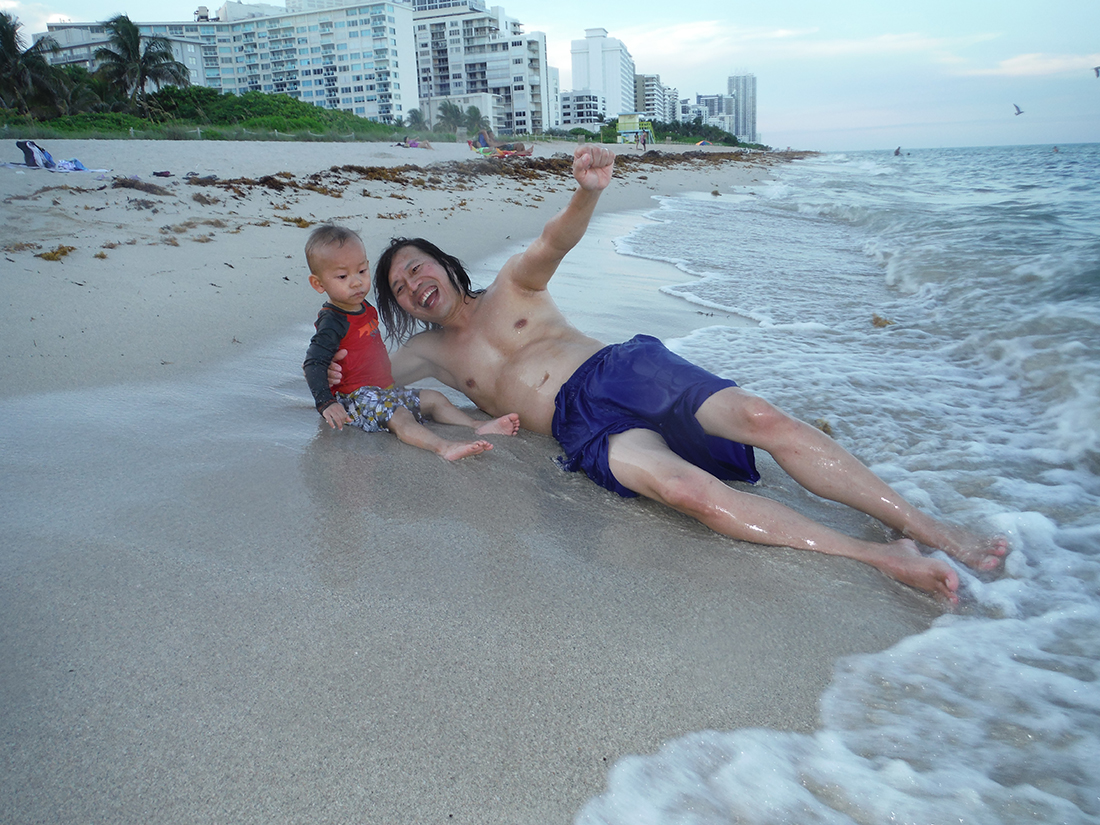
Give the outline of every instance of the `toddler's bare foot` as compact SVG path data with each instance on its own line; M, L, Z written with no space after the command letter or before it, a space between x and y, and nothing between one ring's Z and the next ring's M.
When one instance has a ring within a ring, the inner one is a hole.
M518 431L520 427L519 415L515 413L511 413L485 423L475 429L475 433L480 435L489 434L497 434L510 436L514 436Z
M489 442L484 440L479 440L471 442L447 442L444 446L437 454L446 460L453 461L484 452L492 449L493 445Z
M870 562L878 569L895 579L909 585L925 591L953 605L958 603L958 576L949 564L941 560L927 557L921 554L914 542L908 539L901 539L882 546L879 557Z

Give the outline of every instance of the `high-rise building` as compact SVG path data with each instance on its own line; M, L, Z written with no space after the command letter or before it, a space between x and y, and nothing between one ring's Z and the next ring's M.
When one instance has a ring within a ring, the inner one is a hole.
M669 123L678 122L680 118L679 100L678 96L679 92L677 88L664 86L666 104L664 117L660 119L664 122Z
M634 111L642 114L644 120L664 122L668 120L667 111L666 87L661 83L659 75L652 75L636 74L635 82Z
M626 47L621 41L607 36L607 31L602 28L586 29L584 40L573 40L571 44L573 93L588 92L603 99L606 107L602 114L609 119L621 113L635 111L634 88L635 63Z
M274 6L228 2L211 18L205 6L198 9L193 22L136 23L142 36L164 36L172 43L174 53L191 71L193 83L239 94L249 91L280 93L326 108L344 110L376 121L392 122L419 105L416 87L412 5L396 0L358 5L345 4L322 10L290 12ZM49 23L49 31L62 45L62 53L48 56L55 63L81 62L91 69L95 68L94 50L108 41L101 23Z
M431 121L444 99L464 108L475 104L499 134L540 133L552 125L552 95L544 34L540 32L524 33L518 21L505 15L501 7L486 8L483 0L416 0L414 16L420 98L426 120Z
M606 100L598 93L584 90L563 92L561 96L561 115L562 127L568 129L575 127L582 127L594 133L599 132L601 123L605 120L605 114L607 110Z
M559 70L554 67L548 67L547 105L549 121L547 125L547 129L560 129L562 125L562 105Z
M733 128L729 130L740 140L749 143L757 143L756 114L756 79L754 74L742 74L728 77L728 94L735 99Z

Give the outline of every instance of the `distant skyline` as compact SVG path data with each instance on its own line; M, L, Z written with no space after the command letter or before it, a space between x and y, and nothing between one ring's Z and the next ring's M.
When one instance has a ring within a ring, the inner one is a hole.
M832 4L799 0L732 6L728 0L700 0L690 3L566 0L548 3L543 0L486 0L523 24L525 31L545 31L550 64L559 69L563 91L571 88L570 41L583 38L586 28L604 28L628 47L639 73L660 75L663 83L677 88L681 98L724 92L730 74L754 73L758 83L757 125L762 141L777 148L841 150L1100 142L1100 82L1092 68L1100 65L1100 2L1054 0L1041 4L1016 0L927 0L904 3L858 1ZM116 4L113 0L0 0L0 8L19 18L28 36L56 20L94 21L125 13L136 21L192 20L199 2L136 0ZM222 4L206 0L212 13ZM1017 118L1014 104L1025 111Z

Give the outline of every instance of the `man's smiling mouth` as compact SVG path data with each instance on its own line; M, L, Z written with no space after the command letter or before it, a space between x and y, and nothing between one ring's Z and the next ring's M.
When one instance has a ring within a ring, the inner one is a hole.
M437 294L438 290L436 287L430 287L420 299L419 304L420 308L427 308L428 301Z

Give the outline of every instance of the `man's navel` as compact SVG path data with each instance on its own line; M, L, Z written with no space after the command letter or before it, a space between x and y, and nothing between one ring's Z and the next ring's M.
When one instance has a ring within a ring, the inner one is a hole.
M519 330L526 326L528 322L527 318L522 318L517 320L514 325L514 329Z

